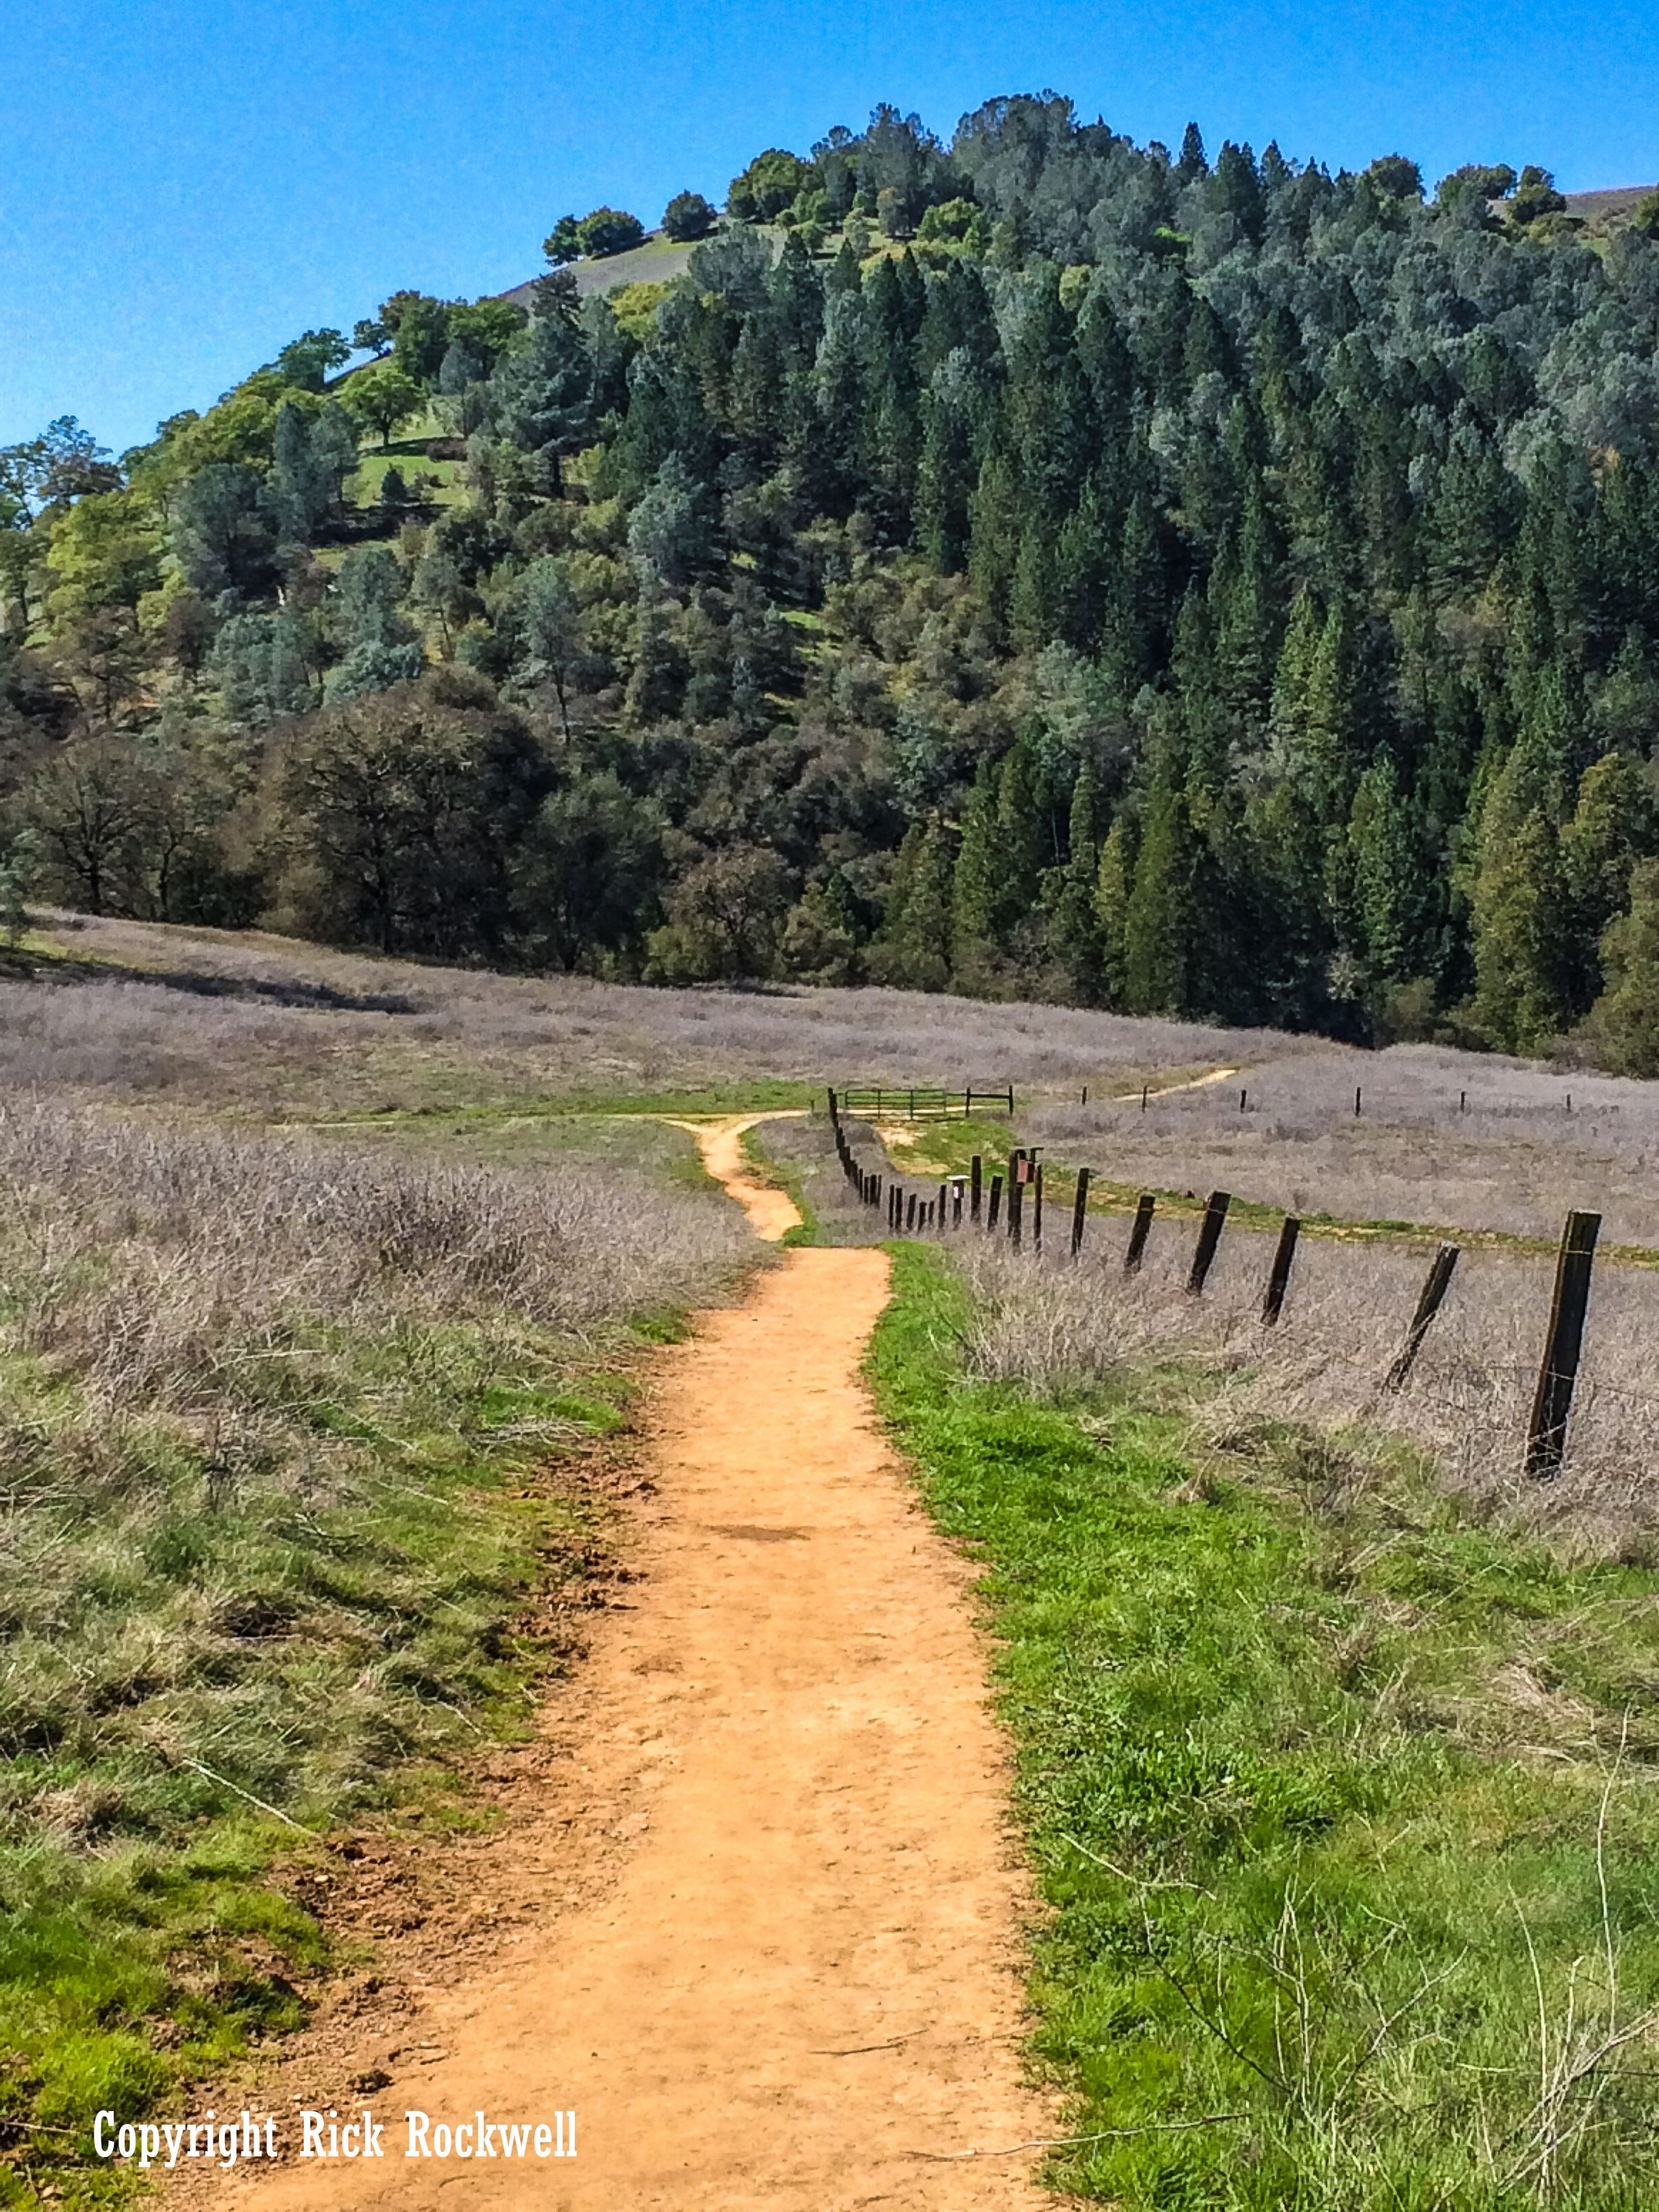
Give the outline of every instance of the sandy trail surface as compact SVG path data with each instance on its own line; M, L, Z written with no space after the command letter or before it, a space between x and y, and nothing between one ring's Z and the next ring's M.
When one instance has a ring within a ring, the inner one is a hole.
M1008 1821L1006 1752L987 1710L985 1645L971 1622L970 1571L934 1531L878 1430L859 1365L888 1291L888 1261L876 1249L800 1249L784 1255L740 1308L702 1316L691 1341L665 1352L649 1417L649 1479L623 1603L601 1615L577 1684L556 1701L569 1758L549 1767L539 1804L473 1859L489 1937L408 1974L402 2019L345 2039L273 2108L371 2106L386 2130L380 2161L247 2166L185 2185L189 2202L280 2208L547 2208L549 2212L1030 2212L1056 2202L1032 2183L1033 2153L990 2155L1057 2132L1053 2106L1022 2082L1018 1924L1030 1897ZM405 2160L408 2108L449 2123L578 2117L574 2160ZM706 1158L774 1239L794 1217L741 1168L736 1118L697 1132ZM391 2076L354 2099L350 2081Z

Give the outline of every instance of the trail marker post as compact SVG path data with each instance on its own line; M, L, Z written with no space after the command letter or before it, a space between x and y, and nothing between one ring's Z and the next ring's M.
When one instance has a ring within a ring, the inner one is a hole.
M1229 1193L1218 1191L1212 1194L1206 1206L1187 1286L1188 1295L1195 1297L1201 1293L1217 1252L1231 1200Z
M1071 1257L1075 1261L1079 1257L1082 1243L1085 1222L1088 1192L1091 1180L1091 1170L1085 1168L1079 1171L1073 1206L1070 1248Z
M1275 1326L1279 1320L1290 1279L1300 1229L1298 1218L1287 1215L1282 1224L1261 1310L1261 1320L1264 1326Z
M1460 1254L1459 1246L1444 1243L1439 1247L1423 1287L1405 1344L1384 1380L1383 1389L1396 1393L1408 1378L1430 1326L1443 1300Z
M1550 1480L1559 1474L1581 1353L1596 1241L1602 1219L1599 1214L1574 1211L1568 1215L1560 1245L1548 1331L1527 1437L1524 1472L1532 1480Z
M1152 1194L1143 1193L1139 1199L1124 1261L1125 1273L1137 1273L1141 1264L1155 1209L1156 1199Z

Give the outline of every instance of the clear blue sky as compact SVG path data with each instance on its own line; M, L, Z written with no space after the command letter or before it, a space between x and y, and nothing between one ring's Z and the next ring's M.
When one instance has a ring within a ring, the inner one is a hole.
M860 128L876 101L889 99L948 137L961 112L998 94L1054 88L1121 131L1173 143L1194 117L1212 151L1226 136L1351 167L1395 149L1419 160L1430 180L1464 160L1539 161L1569 190L1652 180L1659 172L1659 40L1632 0L1573 0L1519 12L1463 0L1409 10L1395 0L1056 0L1042 9L946 0L845 0L845 4L554 4L545 0L12 0L7 9L7 163L0 173L0 444L71 412L116 450L149 436L161 416L212 398L306 326L349 325L399 285L468 297L524 280L539 267L539 242L562 212L618 204L653 224L670 194L689 185L719 201L735 168L768 143L805 150L833 122Z

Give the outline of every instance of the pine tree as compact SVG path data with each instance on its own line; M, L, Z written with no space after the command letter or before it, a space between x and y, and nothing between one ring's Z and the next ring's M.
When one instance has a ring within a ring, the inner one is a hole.
M1612 753L1592 763L1579 781L1577 808L1560 832L1561 855L1569 906L1569 939L1564 964L1567 1001L1573 1012L1587 1012L1601 989L1600 945L1607 926L1628 906L1632 874L1639 861L1659 854L1659 831L1653 787L1638 763L1627 755Z
M1471 889L1477 1016L1486 1034L1503 1049L1528 1051L1560 1029L1570 1006L1566 975L1568 903L1559 839L1550 805L1551 774L1524 743L1516 743L1492 784L1482 815L1478 856Z
M1659 861L1646 859L1637 863L1632 873L1630 909L1608 923L1599 950L1607 984L1594 1008L1589 1027L1607 1065L1617 1073L1645 1079L1659 1076Z
M1122 1009L1127 1006L1127 953L1129 904L1135 862L1127 816L1120 812L1102 847L1094 894L1094 910L1099 933L1101 976L1107 1005Z
M1069 813L1066 859L1061 866L1048 872L1044 889L1049 917L1049 944L1066 973L1074 996L1086 1004L1097 999L1102 988L1101 932L1095 903L1100 866L1100 848L1097 836L1098 791L1092 767L1085 762L1077 778Z
M1188 1010L1193 839L1183 793L1172 782L1164 782L1152 796L1125 919L1123 963L1123 1002L1127 1011L1139 1014L1179 1015Z
M890 888L884 925L868 955L871 971L877 979L898 988L936 991L947 988L951 970L952 858L948 833L939 823L912 823L900 846Z

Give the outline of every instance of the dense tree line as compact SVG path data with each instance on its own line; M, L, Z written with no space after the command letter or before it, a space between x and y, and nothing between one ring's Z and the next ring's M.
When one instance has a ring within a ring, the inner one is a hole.
M1659 1073L1659 196L1612 235L1587 236L1542 169L1467 167L1433 190L1397 155L1341 175L1238 145L1139 148L1051 96L993 101L944 143L891 108L799 155L770 148L732 181L721 227L697 194L678 195L670 228L699 242L684 278L582 301L562 260L633 240L616 210L556 228L532 308L398 294L354 333L363 366L335 331L310 331L204 416L181 415L116 465L70 422L0 459L0 718L8 816L55 894L96 908L234 922L262 918L386 948L691 981L745 973L1012 993L1388 1037L1444 1032L1524 1050L1576 1032L1613 1064ZM361 452L431 410L463 489L441 491L400 453L367 500Z

